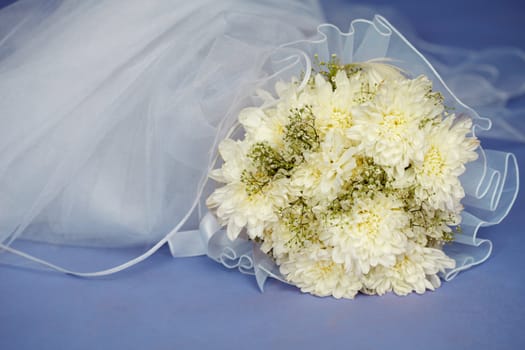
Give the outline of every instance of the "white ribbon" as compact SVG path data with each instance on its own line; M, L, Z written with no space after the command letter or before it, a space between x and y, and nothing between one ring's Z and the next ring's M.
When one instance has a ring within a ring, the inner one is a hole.
M283 276L280 273L278 267L273 260L260 250L260 247L252 241L243 238L239 238L233 241L228 238L225 230L221 228L215 217L211 213L207 212L202 219L199 226L199 230L181 232L168 238L168 243L171 253L175 257L187 257L201 255L206 255L229 269L236 269L245 274L255 275L257 283L261 291L267 278L271 277L287 283Z

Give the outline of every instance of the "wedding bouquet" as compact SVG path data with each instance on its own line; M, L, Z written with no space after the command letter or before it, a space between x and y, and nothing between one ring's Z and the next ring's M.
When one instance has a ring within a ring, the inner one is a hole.
M225 185L216 189L207 201L232 240L243 234L260 244L261 250L273 259L287 281L314 295L352 298L359 292L381 295L390 291L403 296L411 292L423 293L440 285L439 273L454 267L456 262L443 252L442 247L453 239L454 231L460 229L461 200L465 194L458 177L465 171L465 163L476 159L479 141L471 135L472 122L469 118L457 116L444 105L442 95L433 89L431 81L424 75L412 77L388 62L372 61L345 64L335 55L327 62L319 61L304 89L298 88L300 78L278 83L275 89L279 95L275 99L266 91L259 92L266 100L266 107L250 107L240 111L239 120L245 131L244 138L237 140L227 138L220 143L219 151L224 162L221 167L212 171L210 177Z

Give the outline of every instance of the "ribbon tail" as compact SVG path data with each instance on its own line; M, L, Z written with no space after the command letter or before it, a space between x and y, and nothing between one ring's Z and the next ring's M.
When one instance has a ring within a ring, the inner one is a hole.
M252 254L254 265L254 271L257 283L259 288L261 292L264 292L264 285L267 279L271 277L285 283L289 284L281 273L280 274L279 268L273 260L260 249L259 245L254 245Z
M192 230L190 231L181 231L174 235L168 238L167 242L172 256L175 257L189 257L202 255L206 255L207 251L207 244L205 244L201 238L199 230Z
M254 268L255 272L255 277L260 291L263 292L264 292L264 285L266 281L269 276L269 274L264 268L260 267L257 265L256 264Z
M209 242L211 238L220 228L220 226L212 214L208 212L202 219L198 230L180 231L168 236L167 240L172 257L188 257L204 255L209 255Z

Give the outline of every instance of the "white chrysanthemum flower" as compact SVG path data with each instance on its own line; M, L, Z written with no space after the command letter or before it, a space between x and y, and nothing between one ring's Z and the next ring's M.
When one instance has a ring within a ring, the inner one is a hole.
M258 193L248 194L245 184L241 182L233 182L217 189L208 198L206 203L209 208L216 209L216 214L221 224L227 226L227 235L232 240L238 237L242 229L246 227L248 236L253 239L257 237L262 237L264 230L269 223L277 222L278 218L276 214L277 209L284 206L288 200L287 195L288 191L286 182L281 180L273 181Z
M385 266L393 266L396 262L396 256L405 251L407 242L405 231L409 224L409 218L403 208L403 203L399 200L379 192L372 198L366 197L356 200L350 212L335 215L327 221L326 228L320 233L320 238L325 244L333 246L332 257L335 262L343 264L347 267L366 274L372 267L380 265Z
M238 236L242 229L246 226L248 234L251 238L260 237L266 224L277 220L275 209L284 206L287 201L288 185L284 180L273 181L258 193L248 193L246 186L241 180L242 173L248 168L250 163L247 154L250 146L247 142L224 139L219 146L219 152L224 161L222 167L211 172L209 176L217 181L226 183L224 187L217 188L207 200L208 208L217 209L216 213L220 222L227 227L228 237L233 240Z
M367 82L373 86L379 85L386 81L390 81L394 80L405 79L400 70L400 69L390 64L379 61L370 60L370 61L360 63L356 64L361 68L360 75L360 79Z
M351 107L355 104L354 99L360 88L360 82L354 77L349 78L344 71L339 71L334 78L336 89L334 90L331 85L323 76L319 74L314 77L314 88L306 91L300 96L300 100L305 104L311 105L313 113L316 117L316 125L322 138L331 130L344 130L352 125Z
M477 139L465 136L470 132L472 124L470 119L466 119L457 121L453 116L449 116L440 123L426 125L424 130L426 142L423 161L415 166L416 181L418 185L416 189L416 198L421 202L428 202L431 208L456 212L461 210L460 200L464 197L464 191L458 177L465 171L465 163L478 159L475 151L479 144Z
M381 84L372 100L353 110L354 124L347 132L348 137L360 142L366 155L372 157L377 164L395 168L399 174L413 162L420 162L423 158L423 150L425 142L425 135L420 128L420 124L425 120L434 119L443 112L443 104L437 101L435 96L431 94L431 83L424 75L414 79L404 79L389 81Z
M405 254L400 255L395 265L391 267L378 266L371 270L369 274L365 276L364 281L365 288L381 295L391 291L399 295L406 295L414 291L419 294L424 293L427 289L432 290L440 286L440 279L436 274L455 267L455 261L444 254L441 250L432 248L423 247L410 241Z
M330 130L326 136L324 141L321 143L319 152L306 154L306 162L299 166L292 176L291 180L291 184L296 190L296 192L302 192L305 196L329 200L334 199L344 183L350 178L356 165L354 155L357 149L348 145L346 138L341 134L334 130Z
M291 178L291 186L294 194L297 196L314 197L316 190L319 185L322 174L321 170L316 168L312 163L306 162L295 168Z
M300 288L302 292L309 293L320 296L333 296L336 298L353 298L359 291L362 287L360 276L348 270L341 264L334 263L331 258L331 253L328 249L317 246L312 246L296 254L292 254L279 261L281 273L285 276L288 281Z
M291 109L302 108L308 105L301 96L305 94L305 90L299 91L297 82L293 81L290 83L280 81L275 84L275 89L278 96L278 102L272 110L274 111L274 114L280 118L289 116Z
M215 180L222 183L228 183L238 181L239 182L243 171L248 166L249 162L247 155L249 147L248 143L240 141L235 141L231 139L224 139L219 145L218 150L224 162L221 168L215 169L210 172L210 177Z
M281 81L277 81L275 85L275 90L278 96L279 101L282 103L289 104L297 99L298 91L298 80L294 78L289 82Z
M245 140L251 144L259 142L266 142L271 146L277 149L283 149L283 137L288 118L284 115L276 113L275 109L263 110L260 108L244 108L239 115L239 120L245 131Z

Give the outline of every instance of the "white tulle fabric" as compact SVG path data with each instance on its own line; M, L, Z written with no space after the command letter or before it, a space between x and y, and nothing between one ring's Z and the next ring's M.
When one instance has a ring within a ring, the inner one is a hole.
M208 160L222 115L245 84L255 78L262 58L257 55L267 40L273 45L305 37L312 33L320 15L315 8L301 2L257 1L100 1L24 1L1 13L0 23L5 24L0 35L0 114L0 241L9 242L20 236L52 242L88 245L129 245L159 240L183 219L197 196L198 183L207 169ZM255 48L234 44L214 50L214 39L229 40L225 35L230 16L240 32L254 40L249 40ZM240 23L249 12L254 20ZM209 59L212 54L220 63ZM22 17L13 19L13 13Z
M267 276L279 277L277 269L249 242L229 242L221 238L219 228L204 224L198 231L198 222L204 215L203 201L214 184L206 183L206 173L214 165L217 143L233 130L239 110L246 106L263 103L256 96L257 89L273 90L274 83L309 71L314 52L326 59L334 53L347 62L386 58L413 75L424 74L434 80L434 87L444 93L447 104L474 118L473 134L489 130L492 123L461 102L419 52L381 16L372 21L354 20L347 34L330 25L319 25L323 20L319 5L313 1L178 1L164 0L138 1L22 1L0 12L0 240L5 250L13 252L13 243L21 239L51 243L103 247L144 246L149 249L145 254L108 272L114 272L146 258L168 241L174 256L188 256L206 253L227 266L255 273L261 286ZM485 260L491 252L491 242L477 238L478 227L499 223L505 216L516 198L519 177L516 160L512 154L479 149L479 160L471 164L463 178L466 192L463 231L446 252L458 261L458 267L444 277L449 280L459 271ZM517 117L504 107L506 102L524 89L522 80L504 81L484 63L491 61L497 68L505 59L523 65L523 54L486 51L477 57L472 53L439 48L423 43L423 47L434 59L438 68L464 100L487 111L504 113L493 136L524 141L523 128L505 128ZM444 58L457 60L448 65Z

